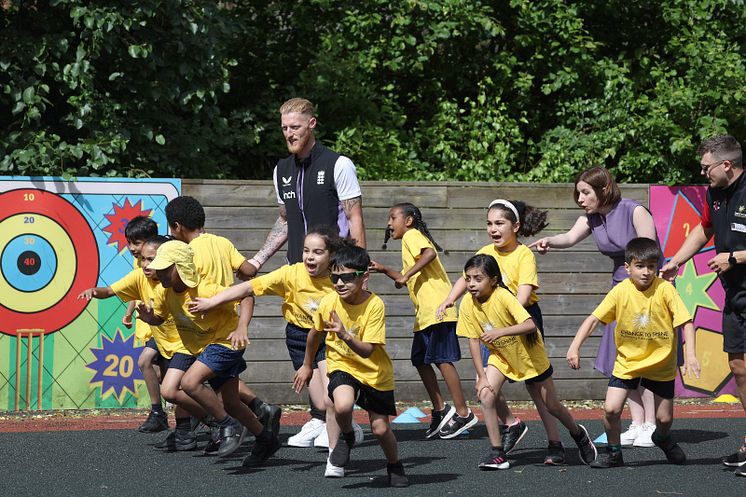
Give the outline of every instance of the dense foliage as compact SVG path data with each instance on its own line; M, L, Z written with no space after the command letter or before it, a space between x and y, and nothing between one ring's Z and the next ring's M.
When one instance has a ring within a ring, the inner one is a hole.
M434 179L556 182L570 180L578 170L597 164L609 166L620 181L676 183L696 179L694 148L704 136L728 131L746 143L746 10L743 0L662 0L658 2L535 0L299 0L292 2L249 0L226 2L187 0L60 0L38 1L3 0L0 11L0 174L45 175L138 175L200 177L268 178L275 159L285 154L276 108L290 96L306 96L319 106L319 134L326 143L353 158L363 179Z

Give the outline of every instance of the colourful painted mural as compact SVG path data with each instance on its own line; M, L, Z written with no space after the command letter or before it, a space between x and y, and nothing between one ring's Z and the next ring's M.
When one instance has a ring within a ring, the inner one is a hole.
M149 403L137 362L141 344L135 342L134 328L128 329L121 323L126 306L116 298L88 302L76 299L79 293L89 287L110 285L133 269L133 260L124 237L124 229L129 219L139 215L151 216L156 222L162 235L168 233L164 209L169 200L181 194L180 179L122 179L82 178L71 181L55 178L0 177L0 359L0 410L19 410L143 406Z

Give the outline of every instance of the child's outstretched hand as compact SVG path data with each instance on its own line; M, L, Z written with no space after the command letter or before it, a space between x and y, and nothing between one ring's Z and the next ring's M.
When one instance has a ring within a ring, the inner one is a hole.
M324 320L324 331L328 333L334 333L342 340L346 342L353 338L352 336L345 328L336 312L333 309L329 320Z
M576 370L580 369L580 363L579 350L575 348L571 347L568 351L566 356L568 363L571 368Z
M155 314L153 307L149 305L144 302L139 302L137 306L138 318L143 321L149 324L154 324L159 321L160 321Z
M133 314L126 313L125 314L122 319L122 323L126 328L131 329L133 324L132 315Z
M231 341L231 345L234 350L240 350L245 348L251 342L248 338L248 328L242 329L237 329L232 332L227 338Z
M484 342L490 344L501 337L500 330L498 329L492 329L488 331L484 331L479 338Z
M212 298L196 297L188 302L188 306L189 312L195 315L206 312L215 307Z
M313 373L313 369L311 367L304 364L297 370L294 376L293 381L293 388L296 393L300 393L304 387L308 385L311 379Z
M452 307L454 306L454 302L448 299L441 303L440 305L436 310L436 317L438 321L442 321L445 313L447 309Z
M693 376L698 379L700 378L701 370L699 362L696 356L690 356L686 355L684 364L682 367L682 374L689 376Z
M368 271L376 272L380 273L385 272L386 267L382 264L372 260L371 261L368 267Z
M77 297L78 300L83 299L89 301L93 298L97 296L96 292L96 288L89 288L80 293Z

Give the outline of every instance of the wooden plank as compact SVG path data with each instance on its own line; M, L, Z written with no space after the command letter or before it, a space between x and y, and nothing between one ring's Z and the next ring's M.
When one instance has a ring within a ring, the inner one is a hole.
M448 207L457 208L478 208L485 209L491 201L497 198L512 200L518 200L540 209L555 209L559 208L574 209L581 215L582 212L573 199L573 184L499 184L495 187L475 186L448 186ZM649 185L622 185L621 190L624 197L638 201L644 205L648 205L649 193Z
M605 377L579 380L555 380L555 387L561 400L571 400L604 399L608 382ZM307 394L304 390L299 396L290 387L290 383L260 383L252 382L242 375L242 379L264 400L274 404L295 405L307 405ZM429 399L426 390L420 381L400 381L396 383L395 397L398 402L408 402L427 403ZM530 397L522 383L506 384L503 388L503 392L510 403L512 401L529 401ZM463 381L462 386L467 400L472 403L476 402L472 379ZM441 389L449 399L446 387L441 380ZM396 425L392 425L396 431Z

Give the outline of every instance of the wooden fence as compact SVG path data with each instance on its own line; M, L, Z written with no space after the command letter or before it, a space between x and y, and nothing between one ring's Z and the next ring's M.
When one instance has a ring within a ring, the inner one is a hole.
M372 259L400 268L401 256L399 241L391 240L387 251L381 250L389 206L406 200L418 206L434 237L447 252L440 256L452 282L458 277L466 259L489 241L485 231L486 207L494 198L515 199L548 211L549 227L537 237L568 230L582 212L572 200L572 184L535 184L431 182L363 182L362 187L367 240ZM606 379L591 367L600 339L600 329L587 343L582 352L582 368L575 372L566 365L565 354L577 328L603 297L610 287L612 265L610 259L598 253L590 236L574 248L537 256L540 285L539 296L544 318L547 351L554 368L554 377L560 397L566 399L604 399ZM261 247L278 213L272 181L183 180L183 194L195 197L206 207L206 231L228 237L245 256L250 257ZM284 342L284 321L280 314L280 298L269 297L258 299L250 331L251 343L246 353L248 370L242 376L258 394L271 402L292 404L305 402L305 396L299 397L290 388L293 371ZM409 361L413 316L413 306L405 289L395 289L392 281L383 275L371 275L370 288L384 299L386 307L387 331L387 351L394 361L397 401L420 401L428 398L415 369ZM467 398L474 399L473 383L474 373L466 341L461 341L463 358L457 366ZM648 206L648 185L623 185L621 194ZM506 386L505 393L509 400L529 399L525 388L519 384ZM284 248L265 265L262 272L273 270L285 262Z

